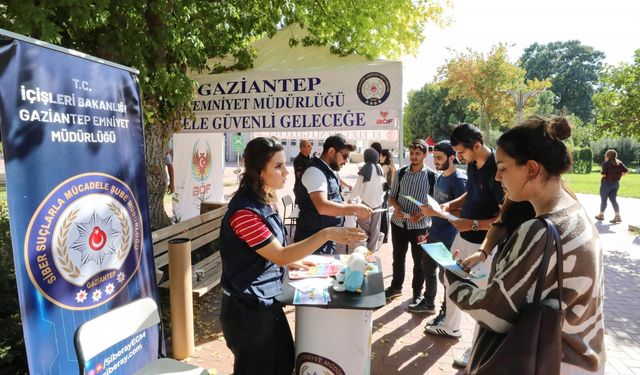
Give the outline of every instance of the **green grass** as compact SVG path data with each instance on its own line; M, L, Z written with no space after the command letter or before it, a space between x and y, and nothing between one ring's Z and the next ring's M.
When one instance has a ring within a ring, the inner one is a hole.
M598 170L588 174L567 174L563 175L564 179L574 192L578 193L599 195L600 179L599 167ZM620 184L620 189L617 196L622 197L640 198L640 174L632 173L622 177Z
M7 199L6 186L4 185L0 185L0 200L5 200Z

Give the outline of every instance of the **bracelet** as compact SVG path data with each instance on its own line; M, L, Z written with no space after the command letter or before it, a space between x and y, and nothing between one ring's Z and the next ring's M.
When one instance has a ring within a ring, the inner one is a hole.
M487 253L484 249L480 248L480 249L476 250L480 252L484 255L485 261L488 257L488 254Z

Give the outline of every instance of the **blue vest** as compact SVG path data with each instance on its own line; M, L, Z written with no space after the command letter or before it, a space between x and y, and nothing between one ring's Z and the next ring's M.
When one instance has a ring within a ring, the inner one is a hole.
M222 261L222 269L221 284L224 290L233 296L247 298L258 301L262 306L271 306L274 302L274 297L282 293L282 282L284 275L284 269L264 258L249 247L247 243L239 238L230 226L230 219L238 210L247 209L253 211L262 218L273 235L285 247L286 239L284 226L277 212L268 205L259 203L244 193L238 193L231 200L221 226L220 245L220 253Z
M344 221L344 216L337 217L320 215L314 205L305 186L303 186L301 179L294 185L294 190L300 211L299 216L296 222L296 229L294 238L294 242L299 242L313 235L322 229L329 227L339 227L343 225ZM315 167L322 171L326 178L328 186L327 199L334 202L343 203L339 181L335 173L320 158L313 158L308 167ZM314 253L316 254L335 254L335 242L328 241Z

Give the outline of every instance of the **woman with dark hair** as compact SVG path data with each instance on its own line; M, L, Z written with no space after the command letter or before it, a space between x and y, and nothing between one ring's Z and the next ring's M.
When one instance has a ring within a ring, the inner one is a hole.
M610 200L615 212L615 216L610 222L614 224L622 222L621 221L619 206L617 202L617 194L619 189L621 177L625 175L629 172L625 165L621 161L617 159L617 150L610 149L605 154L605 159L601 169L601 176L600 195L601 199L600 212L595 218L600 221L604 220L604 215L607 205L607 200Z
M396 170L392 155L389 149L382 149L379 159L386 181L384 186L385 194L383 198L383 203L382 208L388 208L388 202L389 192L396 173ZM389 220L388 211L384 211L381 216L380 232L383 236L383 243L387 243L389 238Z
M515 202L529 201L535 210L536 218L525 222L512 234L495 260L492 274L486 288L481 289L447 271L450 286L447 291L452 300L475 319L483 329L506 334L531 303L547 236L546 226L541 219L549 219L559 231L563 250L563 301L558 300L556 257L551 256L542 294L542 302L556 308L561 304L566 314L562 329L562 362L559 369L561 374L600 374L604 372L605 353L603 344L604 328L602 311L603 297L603 258L598 233L580 204L563 187L560 176L569 170L572 164L571 155L562 141L570 136L571 130L569 122L561 117L545 120L534 115L523 124L508 131L499 138L496 154L497 169L496 180L500 181L509 199ZM474 371L473 354L466 372ZM466 260L461 262L461 267L470 270ZM477 340L473 347L483 346Z
M223 289L223 297L220 317L223 333L228 347L234 354L234 374L291 374L294 366L294 348L292 336L281 305L275 299L282 291L282 282L286 266L305 267L293 263L312 253L325 242L356 243L366 238L362 229L332 227L323 229L307 239L290 245L286 244L285 228L276 208L275 190L283 188L288 174L283 148L277 139L260 137L248 142L244 152L245 172L242 177L239 187L230 202L222 223L220 241L220 251L222 262L221 284Z

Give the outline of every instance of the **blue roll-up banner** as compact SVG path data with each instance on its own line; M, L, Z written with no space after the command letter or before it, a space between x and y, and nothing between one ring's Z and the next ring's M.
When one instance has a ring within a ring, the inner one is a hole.
M31 374L78 374L80 368L74 346L74 334L81 324L114 308L143 297L158 299L149 219L140 92L135 72L130 69L24 38L0 35L0 125L4 149L11 234L25 341ZM158 357L161 337L156 327L121 342L85 363L87 374L130 374L147 362Z

